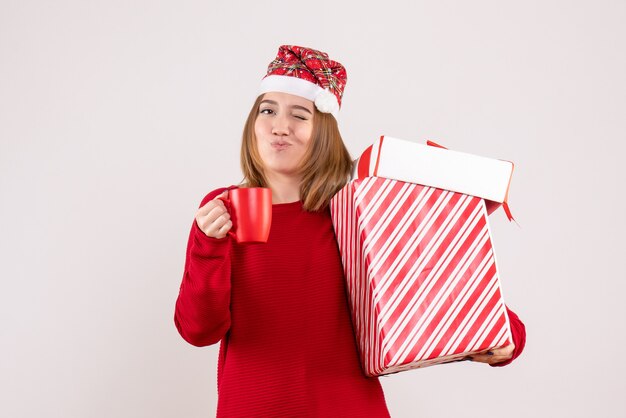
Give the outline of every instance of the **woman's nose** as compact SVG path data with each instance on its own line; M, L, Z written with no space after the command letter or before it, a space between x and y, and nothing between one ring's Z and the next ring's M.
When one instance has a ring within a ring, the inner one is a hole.
M273 134L280 135L288 135L289 133L289 125L288 120L287 118L280 115L277 115L277 116L273 118L272 131Z

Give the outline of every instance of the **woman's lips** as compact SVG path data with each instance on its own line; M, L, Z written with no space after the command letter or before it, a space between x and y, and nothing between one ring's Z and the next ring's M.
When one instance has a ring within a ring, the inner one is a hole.
M282 142L276 141L277 142L272 142L272 144L271 144L274 149L282 150L287 148L291 146L291 144L286 142Z

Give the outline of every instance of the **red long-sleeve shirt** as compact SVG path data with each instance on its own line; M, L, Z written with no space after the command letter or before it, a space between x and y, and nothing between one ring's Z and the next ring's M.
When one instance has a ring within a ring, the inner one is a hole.
M185 270L175 310L175 322L181 336L192 345L205 346L222 340L218 365L218 417L389 417L379 379L365 377L361 369L348 306L341 262L329 211L312 213L303 210L301 202L273 205L272 226L267 244L235 244L230 238L218 239L207 237L194 222L189 238ZM523 346L519 332L519 318L510 312L517 357ZM207 194L201 206L215 197L225 189L219 189Z

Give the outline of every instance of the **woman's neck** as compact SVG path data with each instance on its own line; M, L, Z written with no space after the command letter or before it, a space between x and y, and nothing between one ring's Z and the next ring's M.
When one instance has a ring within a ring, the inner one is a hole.
M272 178L266 178L272 191L272 203L275 204L296 202L300 200L300 184L301 180L298 178L283 176L272 176Z

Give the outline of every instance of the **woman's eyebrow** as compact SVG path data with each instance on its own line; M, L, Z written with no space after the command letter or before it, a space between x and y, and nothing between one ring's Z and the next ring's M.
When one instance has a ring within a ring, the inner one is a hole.
M292 105L291 107L296 109L300 109L307 112L307 113L312 114L310 110L305 107L298 105Z
M307 112L307 113L312 114L312 112L308 109L306 107L298 105L292 105L289 107L296 109L300 109ZM269 103L267 104L275 105L277 106L278 104L279 103L273 100L265 99L259 104Z

